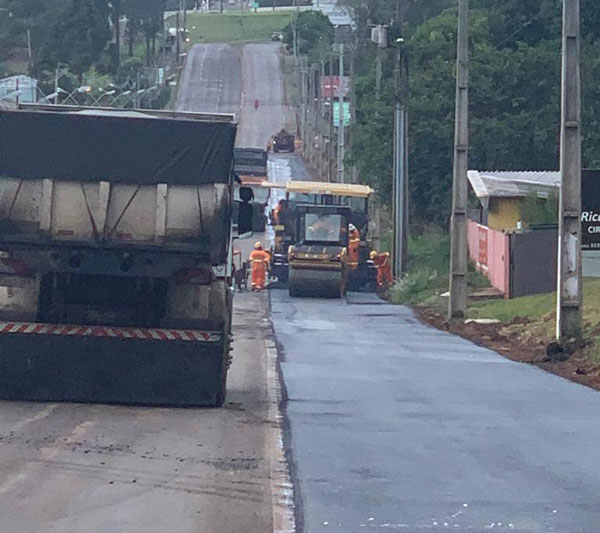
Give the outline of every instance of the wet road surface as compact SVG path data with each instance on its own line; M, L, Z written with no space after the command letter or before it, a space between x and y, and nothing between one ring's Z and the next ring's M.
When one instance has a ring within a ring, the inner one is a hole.
M527 365L518 364L464 340L419 324L407 308L382 304L352 305L340 300L290 299L284 290L271 291L272 319L282 354L282 373L288 398L287 412L295 471L298 516L306 533L334 531L348 533L368 531L443 531L598 532L600 463L598 456L600 394Z

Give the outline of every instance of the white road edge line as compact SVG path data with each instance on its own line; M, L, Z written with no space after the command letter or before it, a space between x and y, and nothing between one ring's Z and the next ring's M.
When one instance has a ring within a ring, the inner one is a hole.
M294 509L294 491L291 479L289 467L285 454L283 440L282 415L279 408L281 397L281 389L277 369L277 363L278 355L275 343L270 340L266 340L267 365L268 400L269 404L268 413L270 427L269 443L271 464L270 473L273 519L273 533L295 533L296 529Z

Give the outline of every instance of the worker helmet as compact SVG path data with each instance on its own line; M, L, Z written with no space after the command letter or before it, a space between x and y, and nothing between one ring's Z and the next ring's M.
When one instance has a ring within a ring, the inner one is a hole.
M356 228L352 223L350 224L349 225L349 230L351 231L355 231L356 229Z
M377 255L377 252L374 250L373 249L370 253L370 257L372 261Z
M262 249L262 243L260 242L256 242L255 245L255 249Z

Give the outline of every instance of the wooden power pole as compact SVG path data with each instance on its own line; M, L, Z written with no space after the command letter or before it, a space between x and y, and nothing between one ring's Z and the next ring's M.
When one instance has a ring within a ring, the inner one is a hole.
M562 103L560 160L561 182L559 229L557 324L556 338L563 340L580 337L582 328L582 281L581 226L581 86L580 63L580 0L563 0L562 78Z
M456 95L455 144L453 176L451 230L450 277L449 286L450 290L448 314L449 318L463 317L466 313L467 307L467 199L468 147L469 137L468 133L469 105L468 87L469 83L469 57L468 32L469 10L468 0L459 0Z

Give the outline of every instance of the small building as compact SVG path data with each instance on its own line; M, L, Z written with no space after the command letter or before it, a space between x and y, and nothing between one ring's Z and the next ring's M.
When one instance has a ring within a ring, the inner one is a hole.
M546 202L549 198L558 196L560 188L560 172L556 171L485 171L469 170L468 179L472 189L480 203L480 221L486 221L486 225L490 228L503 231L515 230L520 227L523 217L522 209L526 198L534 196L542 203Z
M0 80L0 99L15 102L18 95L18 101L22 103L36 103L38 100L38 80L25 75L17 75L6 78Z
M470 170L468 174L469 183L478 200L478 207L470 210L467 226L469 257L479 271L488 277L491 284L507 298L554 291L556 287L558 242L557 220L553 220L552 224L543 226L529 225L522 221L527 218L527 199L537 199L540 206L557 197L560 189L560 171L539 171L507 172Z

